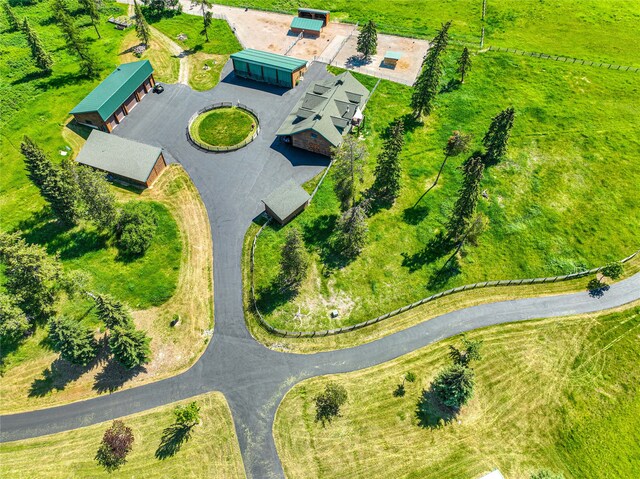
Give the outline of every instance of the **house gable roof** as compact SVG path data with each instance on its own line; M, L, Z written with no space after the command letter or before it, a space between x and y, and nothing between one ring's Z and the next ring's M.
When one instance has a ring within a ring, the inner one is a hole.
M312 19L299 17L294 17L291 24L290 28L292 29L296 28L302 30L317 32L321 31L324 25L323 21L321 20Z
M161 148L148 145L123 138L94 129L76 158L77 162L86 165L123 177L145 183L148 179L157 160L162 151Z
M70 113L74 114L78 113L97 112L104 122L136 91L136 90L153 72L153 68L148 60L141 61L123 64L118 67L86 96Z
M343 136L358 108L362 111L370 92L347 71L336 77L311 84L285 121L276 134L280 136L287 136L310 130L322 136L335 147L339 146L342 142Z
M292 180L288 180L262 200L265 205L277 216L277 219L281 221L287 218L310 199L310 195L300 186Z

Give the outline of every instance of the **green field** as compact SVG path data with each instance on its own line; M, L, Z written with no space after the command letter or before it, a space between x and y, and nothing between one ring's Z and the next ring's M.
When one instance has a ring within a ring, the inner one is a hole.
M294 13L299 6L330 10L332 19L362 24L370 19L374 20L383 32L406 36L431 38L443 22L453 20L451 32L454 40L468 42L479 45L482 25L485 25L485 46L491 45L557 55L564 55L598 61L610 62L640 67L640 62L636 50L630 46L640 43L640 3L620 0L558 0L554 1L532 0L487 0L486 20L481 22L482 0L424 0L402 1L372 0L365 2L356 2L345 0L335 0L329 3L321 0L219 0L221 4Z
M351 478L370 477L467 479L478 477L498 467L506 478L525 478L540 468L564 473L566 478L625 479L640 475L640 371L637 367L640 357L640 307L637 303L628 309L613 313L503 325L471 332L469 338L483 340L482 360L475 364L477 384L474 397L455 420L442 427L421 427L416 414L416 405L422 391L447 360L447 345L459 342L459 338L449 339L372 368L336 376L314 378L298 384L286 395L277 412L274 431L278 451L288 478ZM330 379L347 388L349 399L340 416L325 427L314 421L315 409L313 399ZM409 370L417 375L416 383L405 382L405 397L395 397L393 392Z
M254 117L241 109L228 107L211 110L203 114L195 120L191 127L191 133L195 136L197 140L213 146L233 146L242 142L254 132L256 126Z
M636 160L640 155L640 140L635 133L640 123L634 102L640 93L640 75L576 66L491 52L474 56L473 72L462 87L438 96L436 110L424 125L409 125L402 157L403 176L401 194L393 208L379 210L369 220L368 246L353 263L341 264L331 246L331 233L339 213L330 172L310 207L287 227L268 226L257 242L255 278L260 309L273 326L290 330L331 328L367 320L442 290L464 284L489 280L525 278L566 274L622 258L639 248L640 217L637 212L640 171ZM477 147L494 114L513 104L517 114L506 161L487 169L481 187L488 198L480 198L479 209L490 221L477 246L468 246L458 268L448 274L437 274L450 254L431 242L443 229L462 179L458 167L467 156L450 159L438 184L414 209L415 202L433 181L442 161L442 149L452 131L458 129L474 135L471 151ZM362 191L371 184L376 155L381 145L381 135L392 120L408 113L410 88L383 80L366 107L367 129L365 136L370 155ZM290 227L299 227L314 261L310 273L297 298L286 298L275 285L281 247ZM338 309L341 317L330 321L328 311ZM370 89L375 79L359 77ZM455 75L450 61L447 71L447 80Z
M160 445L164 429L169 427L173 421L172 409L178 404L184 404L189 401L167 405L124 418L125 424L133 429L135 439L133 448L125 465L115 472L109 473L96 464L94 458L104 431L111 423L104 423L76 430L0 445L0 476L15 479L37 478L58 479L74 477L108 478L164 478L168 477L238 479L245 477L242 461L230 411L222 393L210 393L193 398L200 406L201 423L194 428L191 439L183 444L176 454L160 460L155 455Z

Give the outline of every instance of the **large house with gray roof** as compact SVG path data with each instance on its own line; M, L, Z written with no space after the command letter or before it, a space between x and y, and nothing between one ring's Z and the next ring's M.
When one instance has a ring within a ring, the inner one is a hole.
M92 91L70 112L78 123L110 133L130 112L155 85L151 63L147 60L121 64Z
M351 130L352 126L360 124L364 119L362 111L369 95L369 91L348 72L344 72L336 77L311 84L303 96L296 105L276 134L286 142L296 147L331 157L331 150L341 144L345 135Z

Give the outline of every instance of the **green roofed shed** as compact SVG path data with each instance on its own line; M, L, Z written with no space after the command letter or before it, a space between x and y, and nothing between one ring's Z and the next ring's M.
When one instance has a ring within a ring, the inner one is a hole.
M286 224L307 207L311 198L309 194L300 186L292 180L287 181L262 200L265 205L265 211L273 218L282 225Z
M319 20L323 22L323 26L325 26L329 23L330 17L330 13L328 10L324 10L308 8L298 8L298 17Z
M293 88L307 69L307 61L291 57L253 49L246 49L231 55L235 75L239 77L267 83L288 88Z
M291 30L296 33L309 32L319 35L324 25L322 20L309 19L309 18L294 17L291 24Z
M96 112L104 122L112 116L151 76L153 72L153 68L148 60L141 61L123 64L118 67L106 78L71 111L71 114L76 114Z
M161 148L126 139L97 130L93 130L89 136L85 144L76 158L77 162L106 172L120 179L133 183L149 187L164 168L166 164Z

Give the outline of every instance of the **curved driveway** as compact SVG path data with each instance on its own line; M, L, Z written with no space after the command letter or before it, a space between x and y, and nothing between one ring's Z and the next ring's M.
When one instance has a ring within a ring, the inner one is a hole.
M238 84L223 82L210 92L197 93L182 85L168 85L163 95L154 95L141 103L115 132L119 135L162 146L168 158L180 161L198 188L209 213L214 245L215 334L201 359L185 373L159 382L59 407L1 417L1 441L18 440L80 427L134 413L213 390L221 391L229 403L234 419L247 476L256 479L284 477L274 444L272 429L275 411L286 391L299 380L318 375L345 372L372 366L387 361L444 338L481 327L530 319L587 313L622 305L640 298L640 273L616 284L600 298L593 298L585 292L547 297L514 300L481 305L445 314L373 342L349 349L308 355L288 354L272 351L254 340L246 328L243 315L241 259L244 234L251 221L261 210L260 199L290 177L303 183L319 172L327 162L322 158L280 149L271 143L275 132L311 78L320 78L327 74L323 65L313 64L302 86L287 92L255 88L255 84ZM244 149L220 156L200 151L189 144L184 133L186 122L193 113L209 102L239 100L259 112L262 130L257 140Z

